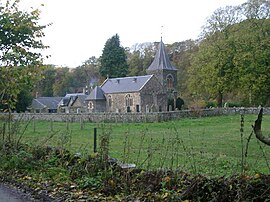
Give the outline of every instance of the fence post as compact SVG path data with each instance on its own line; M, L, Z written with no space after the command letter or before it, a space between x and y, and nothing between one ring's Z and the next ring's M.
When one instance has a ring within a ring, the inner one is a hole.
M97 128L94 128L94 153L98 152L97 151Z
M83 130L83 126L84 122L81 114L80 117L80 129Z
M35 134L36 130L36 119L34 115L33 120L33 131Z
M68 132L69 128L69 116L66 120L66 129Z
M51 117L50 122L50 130L52 133L53 129L53 122Z
M5 144L6 146L5 141L5 135L6 127L6 123L3 123L3 130L2 128L3 132L2 130L3 134L3 138L2 136L3 140L3 151L5 151Z

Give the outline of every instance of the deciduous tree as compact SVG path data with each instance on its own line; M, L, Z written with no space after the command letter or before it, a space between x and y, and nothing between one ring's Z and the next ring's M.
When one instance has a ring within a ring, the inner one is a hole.
M193 56L192 66L189 70L189 89L194 95L199 96L205 100L212 98L217 98L219 106L222 106L223 96L233 92L242 98L242 102L252 105L263 105L267 104L267 98L269 104L269 93L270 91L268 77L269 79L269 69L270 59L269 51L270 29L269 22L270 6L269 1L259 0L249 0L248 2L238 7L227 7L223 9L219 9L213 14L205 27L199 47L199 51ZM200 80L200 85L197 84Z
M0 4L0 77L0 102L3 108L12 111L15 107L17 97L21 91L23 86L26 85L31 86L35 80L39 78L41 72L43 57L37 50L41 50L47 48L40 39L44 36L43 30L46 26L39 25L40 10L24 11L19 10L19 0L7 0L5 5Z
M56 70L54 66L50 65L46 65L48 66L45 66L43 71L42 78L37 83L34 89L34 94L35 96L52 97L54 93L53 90L53 85L55 81L56 74Z
M87 60L80 66L75 69L72 73L73 76L76 82L75 81L75 85L78 89L82 89L84 87L92 87L98 84L98 83L100 79L99 67L100 65L99 61L96 57L92 56Z

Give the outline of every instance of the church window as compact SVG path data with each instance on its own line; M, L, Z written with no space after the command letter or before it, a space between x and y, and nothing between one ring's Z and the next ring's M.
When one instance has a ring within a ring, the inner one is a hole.
M169 89L173 89L173 79L172 75L168 75L166 81L167 79L167 88Z
M131 95L129 93L127 96L126 94L125 100L127 108L129 106L133 106L133 99Z
M93 102L89 102L88 104L88 108L91 109L93 109Z
M108 99L108 106L111 107L112 105L112 98L109 94Z

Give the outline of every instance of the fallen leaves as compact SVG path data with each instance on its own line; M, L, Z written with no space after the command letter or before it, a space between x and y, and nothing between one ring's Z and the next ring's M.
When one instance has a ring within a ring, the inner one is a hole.
M29 169L22 169L16 168L8 170L1 169L0 164L0 178L15 182L19 185L31 188L31 192L35 198L39 198L43 196L48 196L51 200L72 202L73 201L126 201L130 202L151 201L182 201L186 202L199 200L208 201L214 200L219 201L229 200L230 201L236 200L241 201L264 201L269 199L270 193L269 187L270 185L270 176L258 173L253 176L244 175L225 177L208 177L200 175L191 175L184 172L179 172L168 170L157 170L149 171L138 169L134 169L124 170L117 167L104 167L104 162L100 164L99 156L91 156L84 159L78 159L75 164L67 164L66 161L70 161L64 153L60 156L50 155L46 154L46 160L37 161L35 165Z

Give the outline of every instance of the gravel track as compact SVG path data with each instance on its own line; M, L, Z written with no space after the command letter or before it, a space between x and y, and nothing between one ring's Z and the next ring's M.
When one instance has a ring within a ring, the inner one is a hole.
M21 191L16 188L6 184L0 183L0 202L32 202L35 200L31 200L31 199L30 195Z

